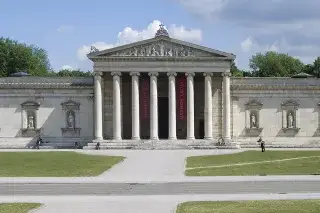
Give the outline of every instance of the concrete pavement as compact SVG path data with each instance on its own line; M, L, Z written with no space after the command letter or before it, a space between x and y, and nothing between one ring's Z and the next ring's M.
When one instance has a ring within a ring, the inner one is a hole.
M82 213L96 213L100 212L117 213L174 213L179 203L190 201L226 201L249 200L282 200L289 199L287 200L308 199L320 199L320 193L310 193L306 194L229 194L193 195L166 195L158 196L160 195L152 196L13 196L0 196L0 202L10 203L15 202L39 202L44 204L41 208L36 211L36 213L67 213L71 212Z

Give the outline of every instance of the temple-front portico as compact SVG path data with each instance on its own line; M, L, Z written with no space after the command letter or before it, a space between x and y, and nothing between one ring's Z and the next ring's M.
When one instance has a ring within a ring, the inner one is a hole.
M95 120L95 140L109 140L121 142L123 140L150 140L154 141L161 140L187 140L204 139L213 142L221 138L228 142L230 141L230 113L231 109L230 94L230 65L236 56L231 54L207 48L182 41L170 38L165 29L161 26L154 38L106 50L100 51L94 49L88 56L94 62Z

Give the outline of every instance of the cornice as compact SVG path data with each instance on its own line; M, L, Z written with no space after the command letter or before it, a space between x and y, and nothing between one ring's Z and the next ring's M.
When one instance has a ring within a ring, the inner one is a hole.
M213 62L218 62L224 63L222 62L230 61L230 58L226 57L197 57L193 56L187 57L170 57L172 56L153 57L147 56L149 57L139 56L132 56L134 57L128 56L116 56L112 57L108 56L103 57L101 56L97 56L95 57L91 57L91 60L95 62L102 61L178 61L189 61L193 62L197 61L206 62L206 61Z
M4 78L0 78L0 88L4 89L9 88L25 89L29 89L54 88L58 89L60 88L64 89L87 88L92 88L94 84L93 82L93 78L75 78L67 77L63 78L63 77L59 78L43 77L25 77L21 78L17 77L6 77Z
M59 84L41 83L0 83L0 89L42 89L40 88L47 89L80 89L89 88L93 88L93 85L87 86L73 86L69 84Z
M282 85L278 85L274 84L274 85L256 84L244 85L246 84L242 85L231 85L231 89L236 90L320 90L320 85Z

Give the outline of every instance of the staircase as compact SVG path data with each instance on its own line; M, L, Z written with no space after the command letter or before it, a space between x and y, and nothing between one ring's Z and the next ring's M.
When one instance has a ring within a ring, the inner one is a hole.
M97 143L100 142L100 149L126 149L149 150L183 150L204 149L235 149L240 148L234 144L226 145L221 145L217 144L210 140L135 140L137 141L129 140L123 140L119 141L109 140L102 140L100 141L95 141L87 145L84 149L88 149L90 150L95 149Z

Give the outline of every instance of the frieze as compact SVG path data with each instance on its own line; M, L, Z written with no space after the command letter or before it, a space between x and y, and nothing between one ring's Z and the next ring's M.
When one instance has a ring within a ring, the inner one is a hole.
M214 56L210 53L186 46L170 42L162 40L155 42L141 45L126 49L111 53L105 56L133 56L138 57L136 56L147 57L179 57L206 56Z

